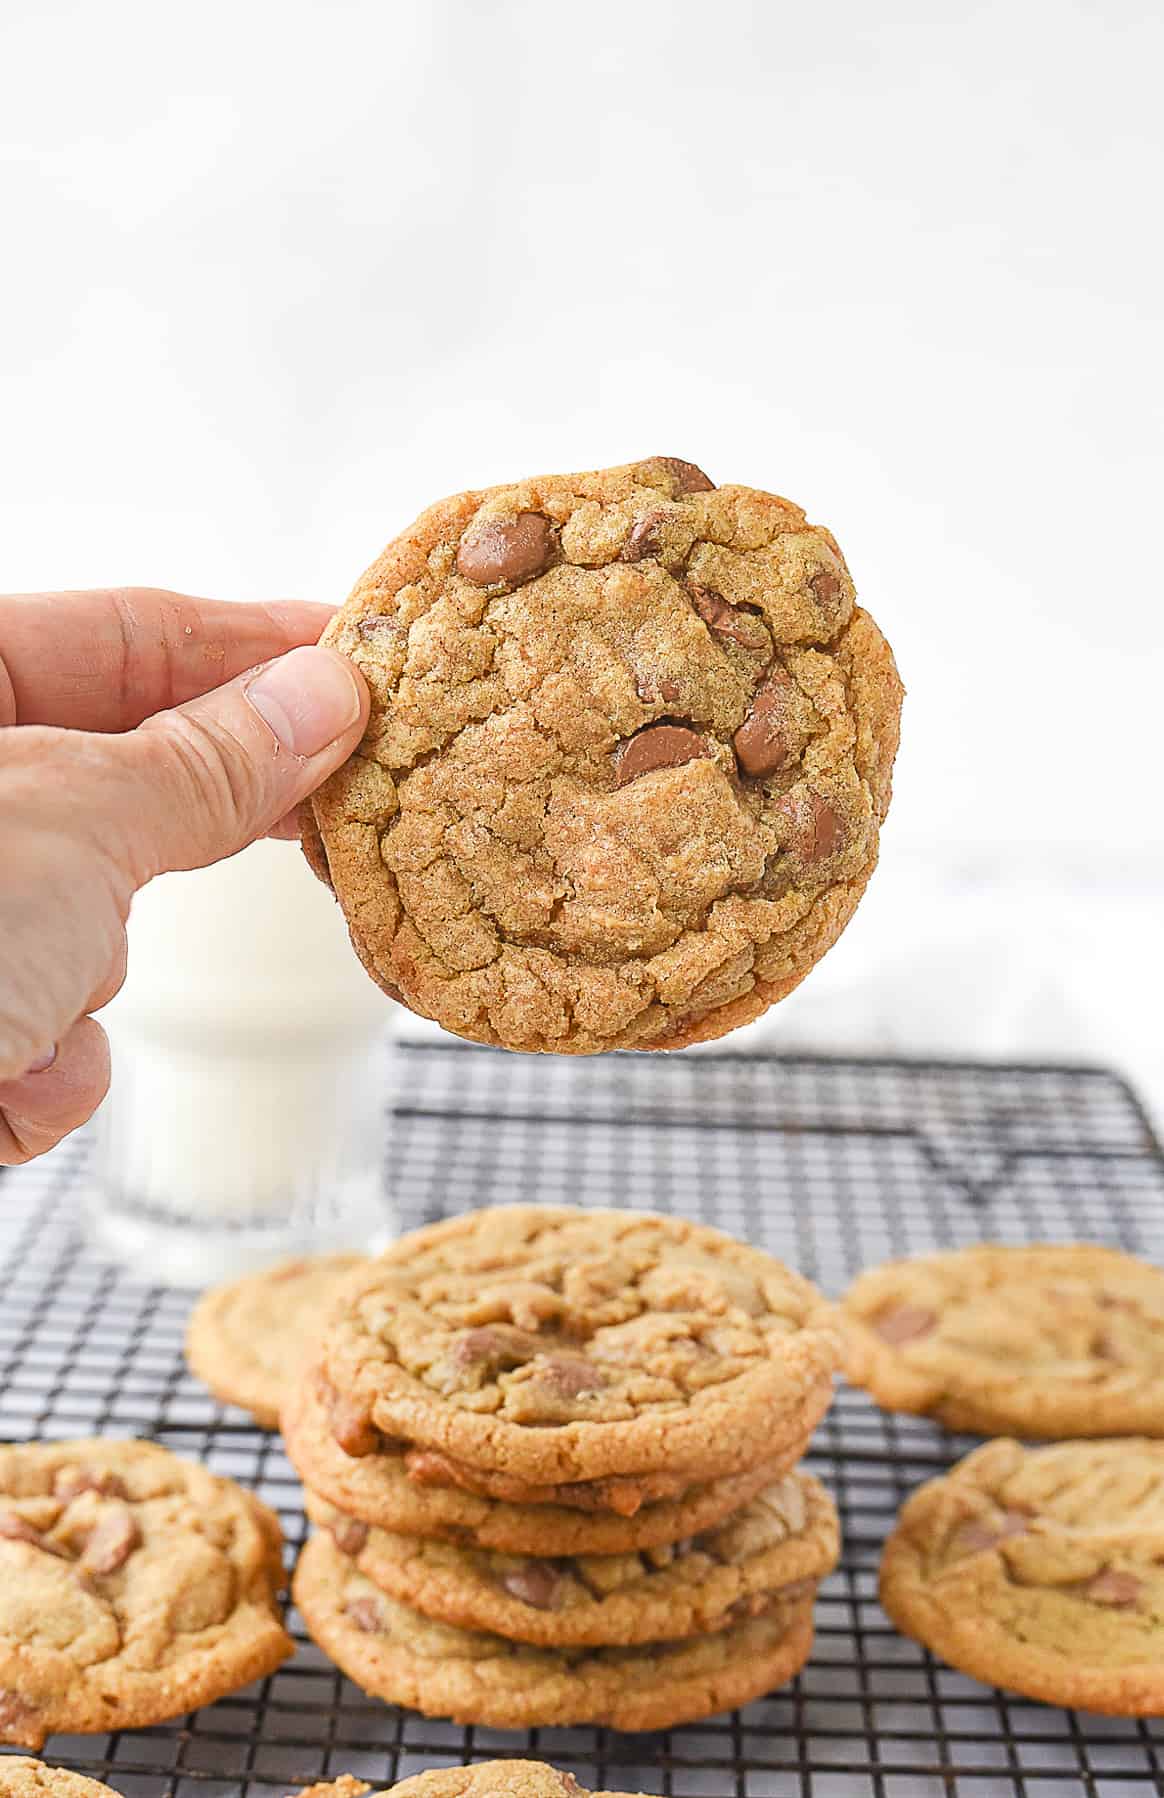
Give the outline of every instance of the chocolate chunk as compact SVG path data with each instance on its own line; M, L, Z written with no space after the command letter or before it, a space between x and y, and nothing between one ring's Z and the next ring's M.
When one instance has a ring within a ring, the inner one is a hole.
M964 1525L957 1533L954 1545L960 1553L976 1553L994 1548L1006 1539L1026 1533L1030 1524L1030 1517L1026 1513L1014 1510L1005 1510L997 1523L991 1523L984 1520L973 1520Z
M141 1543L139 1526L128 1508L120 1505L110 1505L104 1509L87 1539L80 1563L86 1572L98 1575L108 1575L118 1570Z
M539 1363L536 1370L541 1383L549 1387L559 1398L572 1399L601 1390L605 1383L604 1377L592 1364L584 1360L555 1356L547 1357Z
M933 1311L915 1305L900 1304L882 1313L874 1320L873 1327L878 1335L889 1344L896 1346L922 1337L932 1332L938 1321L937 1316Z
M506 1592L533 1608L544 1611L552 1611L559 1607L563 1590L563 1582L559 1569L548 1560L530 1559L521 1566L502 1575L500 1582Z
M687 587L693 606L708 628L716 634L747 649L767 654L770 649L769 635L756 611L734 606L717 593L690 580Z
M677 495L685 495L714 490L716 485L697 465L681 459L672 457L659 457L658 462L671 474Z
M114 1473L85 1465L80 1467L61 1469L57 1475L54 1485L55 1496L69 1502L86 1491L92 1491L102 1496L128 1499L129 1493L123 1480Z
M1143 1589L1143 1582L1129 1572L1108 1568L1093 1577L1084 1587L1084 1596L1089 1600L1106 1608L1125 1609L1135 1607Z
M799 793L790 792L776 802L776 809L785 815L793 825L790 849L807 867L827 859L845 844L845 830L841 818L832 805L810 789Z
M373 1423L368 1409L363 1405L342 1395L334 1394L328 1407L329 1423L332 1435L339 1446L348 1456L361 1457L377 1452L381 1445L380 1435Z
M796 691L795 684L785 670L776 666L768 674L755 695L748 715L733 737L733 744L740 763L746 773L756 778L762 778L796 762L805 740L793 721L792 706Z
M614 758L616 784L620 787L644 774L659 769L679 766L691 760L709 756L708 744L701 735L689 727L661 722L647 726L618 746Z
M363 1596L350 1601L344 1606L344 1614L355 1627L365 1633L375 1634L384 1632L385 1626L382 1608L375 1598L368 1596Z
M358 1556L366 1545L368 1534L368 1526L360 1520L346 1517L337 1517L329 1526L330 1532L336 1545L341 1552L352 1557Z
M540 513L524 512L512 520L488 519L471 528L462 539L457 553L456 566L462 576L477 585L507 584L515 587L542 573L552 560L555 550L555 537L550 521Z
M622 549L621 558L624 562L635 562L657 554L661 546L660 527L667 514L660 510L653 510L644 514L633 524Z

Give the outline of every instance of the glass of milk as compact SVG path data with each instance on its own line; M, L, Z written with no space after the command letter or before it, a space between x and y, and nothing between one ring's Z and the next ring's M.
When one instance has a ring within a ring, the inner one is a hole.
M159 877L135 898L129 926L128 976L123 990L102 1016L113 1048L113 1079L99 1122L96 1178L89 1196L89 1227L99 1246L144 1279L199 1286L267 1264L282 1255L337 1249L375 1250L394 1233L385 1180L390 1084L388 1031L392 1006L363 970L349 942L341 911L290 842L263 841L211 869Z

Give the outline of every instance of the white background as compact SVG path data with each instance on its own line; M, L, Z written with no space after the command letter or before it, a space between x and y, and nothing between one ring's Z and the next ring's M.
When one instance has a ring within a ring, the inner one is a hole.
M894 641L909 691L897 798L876 883L843 945L764 1029L782 1041L1116 1059L1164 1096L1158 1040L1163 839L1159 778L1164 620L1161 586L1162 24L1135 0L977 5L522 3L49 4L8 0L0 9L0 584L12 589L145 581L219 595L341 598L361 566L429 500L459 487L667 452L700 461L714 477L783 490L838 532L863 597Z

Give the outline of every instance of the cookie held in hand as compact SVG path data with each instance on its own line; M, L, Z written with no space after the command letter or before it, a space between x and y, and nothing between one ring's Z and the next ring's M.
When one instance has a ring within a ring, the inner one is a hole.
M844 929L874 868L897 744L902 691L888 644L861 609L836 541L787 500L739 486L717 487L692 464L659 456L618 469L532 480L457 496L428 509L366 572L323 638L358 664L372 691L372 715L362 747L304 809L307 859L334 887L363 963L389 994L462 1037L521 1050L590 1053L617 1048L671 1048L724 1035L791 991Z

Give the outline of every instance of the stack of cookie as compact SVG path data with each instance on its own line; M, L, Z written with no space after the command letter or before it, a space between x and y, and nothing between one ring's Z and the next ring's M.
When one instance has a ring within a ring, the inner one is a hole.
M814 1590L839 1553L837 1515L825 1491L796 1465L830 1400L840 1346L832 1313L812 1286L769 1257L702 1226L642 1214L518 1206L476 1213L415 1233L345 1282L315 1368L290 1398L282 1421L289 1454L308 1487L308 1509L318 1528L300 1558L294 1594L311 1635L370 1694L432 1714L500 1728L592 1722L630 1730L664 1727L738 1705L791 1678L810 1652Z

